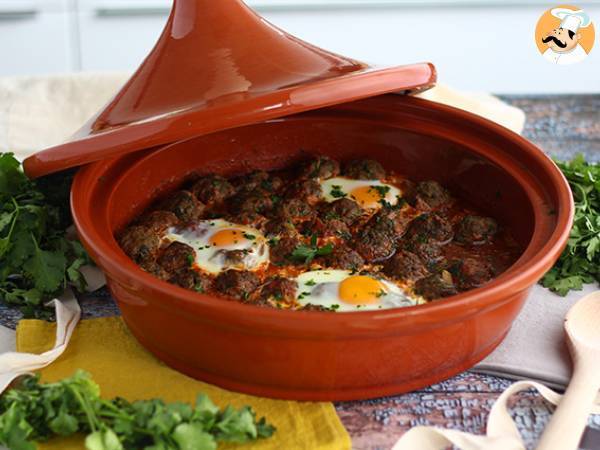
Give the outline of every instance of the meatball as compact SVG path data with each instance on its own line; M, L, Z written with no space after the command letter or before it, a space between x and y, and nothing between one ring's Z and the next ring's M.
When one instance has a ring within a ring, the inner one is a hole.
M262 288L260 292L260 299L263 303L269 300L292 302L295 300L298 286L296 281L291 279L277 277L268 281Z
M406 234L406 237L411 240L417 240L422 242L426 242L432 240L442 243L445 243L452 239L453 235L453 230L451 225L447 219L436 213L426 213L428 214L423 214L412 221Z
M193 248L183 243L177 242L173 242L164 250L158 259L157 262L164 270L171 274L175 274L188 268L192 265L195 259L195 252Z
M354 248L368 263L377 262L388 258L395 252L395 242L393 234L389 231L384 230L380 227L371 225L368 224L354 241Z
M394 238L398 239L404 235L411 218L411 217L404 214L399 210L392 208L384 207L369 220L376 223L378 228L391 234Z
M179 219L173 212L167 211L154 211L149 214L144 216L139 220L138 224L160 235L164 233L167 229L176 225L179 223Z
M433 300L451 296L458 293L449 273L444 271L444 272L437 273L421 279L416 282L415 287L415 292L420 295L429 300Z
M358 218L362 216L363 211L357 203L350 199L346 198L343 198L330 203L324 203L320 208L319 214L320 218L325 220L336 219L342 220L349 226L353 224Z
M129 226L119 238L119 243L125 253L134 261L144 268L149 267L155 262L161 243L160 237L157 233L146 227L140 226Z
M322 190L319 182L313 179L301 180L293 182L286 192L285 198L288 200L296 199L304 201L311 205L318 203L321 200Z
M340 172L340 168L338 162L327 157L322 156L306 162L301 169L299 174L300 178L307 179L315 178L320 179L325 179L337 176Z
M232 214L251 213L262 214L270 211L273 207L273 201L270 194L260 190L250 191L240 193L233 198L230 207L230 211Z
M481 244L489 241L498 232L498 226L496 221L493 218L468 215L464 217L458 225L456 235L456 241L465 244Z
M413 253L405 250L401 250L394 255L391 259L387 261L384 267L384 273L393 278L408 281L416 281L429 275L429 272L419 257Z
M495 275L495 271L493 266L490 262L483 260L479 260L471 258L466 258L459 260L451 261L449 265L449 271L453 276L453 278L459 289L462 291L473 289L481 286L491 280Z
M268 172L261 170L257 170L245 175L236 178L232 180L232 184L234 184L238 191L251 191L259 188L263 189L263 182L265 185L269 185L268 183L270 176Z
M196 291L200 293L204 293L210 290L211 286L211 279L207 276L199 273L190 268L187 268L173 275L168 281L173 284L175 284L183 288Z
M444 260L442 252L442 247L439 242L431 240L425 241L416 239L412 240L408 240L403 242L402 248L405 250L417 255L430 270L441 264Z
M301 199L292 199L282 203L277 210L277 216L280 218L291 221L295 223L313 219L316 214L315 210L311 206Z
M190 191L182 190L175 193L162 202L159 209L172 212L176 215L178 219L184 222L192 222L201 218L206 206L201 202Z
M435 181L426 181L418 183L418 184L415 190L415 197L414 202L417 209L426 210L440 208L451 203L452 199L448 191L437 182Z
M338 247L333 250L333 252L324 259L327 266L328 267L344 270L359 270L364 264L364 260L357 251L344 247Z
M377 161L365 159L367 160L355 160L348 163L344 168L344 175L351 178L365 180L378 180L386 177L386 172L382 165Z
M259 230L263 228L267 222L267 218L260 214L253 212L241 212L243 213L229 215L225 217L226 220L233 223L249 226L255 228Z
M314 221L305 223L302 229L303 234L308 235L315 235L321 237L339 237L347 240L352 238L352 235L346 223L339 219L323 220L317 218Z
M272 264L278 265L289 264L294 262L292 254L297 247L301 245L301 241L297 238L292 236L284 236L278 240L275 244L271 246L270 251L270 259Z
M163 268L154 261L148 263L142 268L147 272L164 281L168 281L172 276Z
M227 296L237 299L247 300L251 298L252 293L256 291L260 284L260 279L255 273L247 271L229 270L220 273L215 280L215 289L219 292Z
M265 224L265 232L267 236L278 236L287 235L289 236L297 234L297 230L294 225L292 221L286 219L276 218L272 219Z
M235 190L231 183L221 176L215 175L208 175L201 178L194 183L191 189L191 191L198 199L206 204L211 204L220 203L234 194Z

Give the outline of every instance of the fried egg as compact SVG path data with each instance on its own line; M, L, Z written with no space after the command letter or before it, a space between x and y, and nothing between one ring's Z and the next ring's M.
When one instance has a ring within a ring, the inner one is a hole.
M356 274L345 270L318 270L304 273L297 277L298 288L297 293L297 302L304 307L309 304L323 307L340 312L363 311L412 306L423 302L418 299L412 298L397 285L386 280L378 279L372 276Z
M269 248L266 238L257 230L250 227L232 223L221 219L198 221L191 227L183 229L170 228L164 238L171 242L175 241L189 245L196 251L195 264L201 269L212 274L216 274L228 269L255 270L269 262Z
M397 204L402 192L396 187L392 185L383 183L378 180L358 180L340 177L325 180L320 183L324 200L328 202L332 202L341 198L346 197L352 199L364 209L381 209L383 201L393 205Z

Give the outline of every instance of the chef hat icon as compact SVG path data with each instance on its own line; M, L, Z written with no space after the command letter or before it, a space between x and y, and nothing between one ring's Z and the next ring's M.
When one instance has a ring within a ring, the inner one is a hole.
M571 31L575 33L581 28L585 28L589 26L591 22L589 15L583 10L573 10L565 8L555 8L551 10L551 14L561 20L560 28L566 29Z

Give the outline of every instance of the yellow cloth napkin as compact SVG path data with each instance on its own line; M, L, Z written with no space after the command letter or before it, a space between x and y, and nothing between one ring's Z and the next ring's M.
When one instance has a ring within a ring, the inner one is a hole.
M272 438L241 446L223 445L221 449L273 450L277 449L336 450L350 449L351 444L349 436L340 421L332 404L284 401L256 397L227 391L211 385L197 381L171 369L159 361L143 348L130 333L120 318L104 318L80 322L66 351L51 365L41 370L42 381L53 381L72 375L76 369L83 369L91 373L94 379L100 386L103 397L110 398L120 396L130 400L161 398L168 402L179 401L194 402L198 392L206 393L219 406L231 404L237 407L250 404L256 411L259 418L264 416L277 427L277 431ZM40 353L52 348L55 338L55 324L34 320L23 320L18 325L16 338L17 350L21 352ZM84 448L81 437L66 439L56 439L39 447L44 450L71 450Z

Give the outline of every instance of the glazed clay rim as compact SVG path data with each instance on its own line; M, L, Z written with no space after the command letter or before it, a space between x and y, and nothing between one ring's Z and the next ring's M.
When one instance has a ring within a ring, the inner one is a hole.
M210 320L212 316L228 322L239 322L248 325L256 333L266 333L277 329L290 331L293 324L298 326L297 332L309 333L314 330L327 335L327 329L331 326L347 324L355 333L375 334L380 335L387 331L399 334L402 327L402 318L412 317L411 326L415 327L414 318L420 318L420 325L436 327L446 322L456 322L480 312L483 307L499 306L511 298L502 298L507 291L517 293L532 286L531 278L537 279L551 267L568 238L573 218L573 201L567 181L551 159L534 145L515 133L493 122L462 110L420 99L409 98L405 100L417 107L436 110L444 114L448 113L472 125L482 127L502 138L512 140L541 165L552 180L552 186L556 191L558 209L556 224L546 243L536 252L533 239L524 251L522 256L511 268L483 287L423 305L389 310L357 312L333 315L325 313L290 311L262 308L195 293L160 280L142 270L122 252L114 238L108 243L95 232L96 238L90 239L90 231L82 228L80 218L74 213L74 219L78 229L95 253L102 256L103 262L109 267L108 276L117 275L117 281L127 286L132 286L131 280L135 280L135 284L144 285L170 298L171 302L156 302L157 306L170 310L179 306L199 314L186 318L197 320ZM75 180L72 192L72 204L76 203L77 192L83 192L81 184L94 170L98 164L93 164L82 168ZM383 325L390 323L394 326L394 330L374 330L369 326L360 327L366 321ZM267 328L261 331L250 326L250 322L261 322ZM443 321L439 320L440 315L451 311L456 312ZM276 326L269 320L279 318ZM534 252L526 260L522 257ZM256 314L243 314L252 311ZM166 149L175 144L161 148Z

